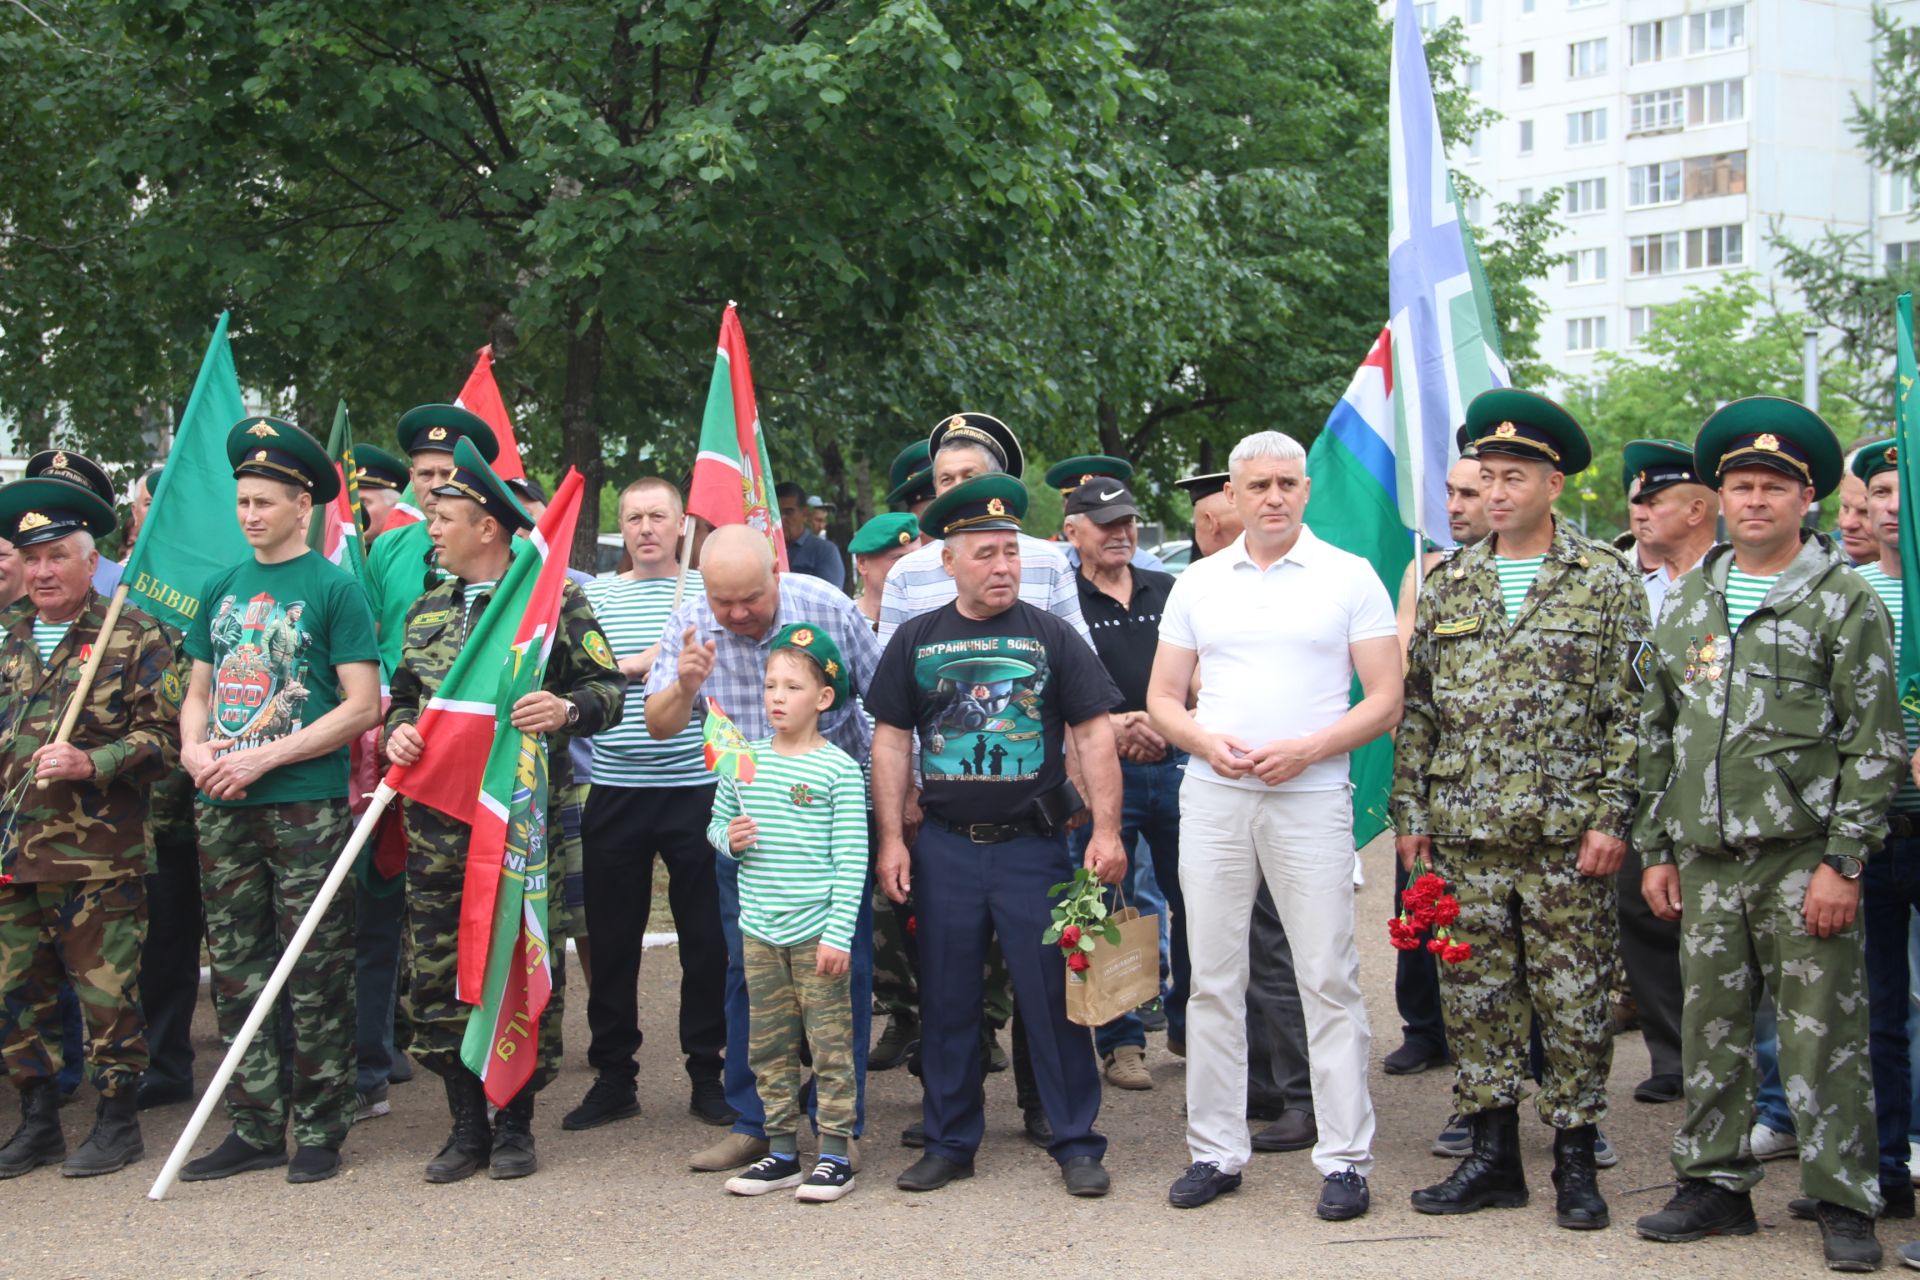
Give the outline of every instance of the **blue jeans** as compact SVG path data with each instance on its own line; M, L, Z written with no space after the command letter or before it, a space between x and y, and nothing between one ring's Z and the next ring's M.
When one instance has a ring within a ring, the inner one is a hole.
M739 1114L731 1131L765 1140L765 1112L748 1059L750 1019L740 927L739 862L715 851L721 925L727 948L725 999L726 1039L722 1078L727 1105ZM857 918L849 971L856 1086L856 1119L853 1136L858 1138L864 1130L864 1107L873 995L873 933L871 879L869 875ZM807 1090L809 1116L814 1112L813 1091Z
M1778 1134L1795 1134L1795 1128L1779 1073L1777 1015L1769 993L1756 1011L1754 1022L1755 1054L1760 1076L1760 1084L1755 1103L1755 1120Z
M1909 1136L1913 1114L1909 1019L1912 1009L1913 970L1908 956L1914 907L1920 906L1920 837L1890 835L1882 852L1867 862L1862 878L1861 910L1864 924L1866 973L1870 1015L1869 1045L1873 1077L1881 1182L1890 1184L1908 1182Z
M1186 933L1185 909L1179 885L1179 791L1188 755L1171 750L1166 759L1151 764L1121 760L1123 786L1121 845L1132 851L1144 842L1150 854L1152 873L1166 900L1167 911L1160 912L1163 924L1171 913L1170 950L1171 986L1165 999L1169 1039L1185 1041L1186 1008L1191 985L1191 969ZM1096 1049L1103 1058L1122 1045L1145 1047L1145 1027L1137 1014L1129 1012L1096 1029ZM1127 888L1128 901L1146 912L1151 908L1136 887L1136 877L1148 864L1131 854ZM1090 824L1074 832L1074 853L1083 855L1092 835Z

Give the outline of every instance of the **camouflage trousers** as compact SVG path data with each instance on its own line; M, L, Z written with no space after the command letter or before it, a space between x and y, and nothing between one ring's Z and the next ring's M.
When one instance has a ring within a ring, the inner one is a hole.
M0 1057L16 1087L53 1078L61 1064L57 1059L61 1028L56 1001L62 980L72 985L80 1000L86 1031L86 1052L93 1082L104 1097L134 1088L150 1061L136 978L146 932L147 910L143 878L138 874L111 880L13 883L0 886L0 996L19 1011L0 1041Z
M346 798L336 800L230 807L200 804L198 829L215 1013L222 1040L231 1046L350 836L353 825ZM353 1120L356 1058L354 899L349 885L334 896L289 975L284 994L251 1041L227 1087L224 1099L235 1133L255 1148L281 1148L290 1126L295 1145L339 1149ZM292 1061L287 1061L283 1047L289 1039L278 1021L291 1014Z
M912 918L913 900L910 894L906 904L894 904L876 884L873 890L874 940L874 996L877 1009L890 1017L918 1022L917 951L914 940L908 936L905 922ZM997 937L990 942L986 958L984 1014L987 1026L995 1031L1005 1028L1014 1013L1012 980Z
M818 940L791 946L776 946L743 934L743 962L748 993L750 1028L748 1058L766 1114L763 1128L770 1137L796 1134L802 1116L803 1048L810 1047L817 1099L816 1119L822 1135L852 1137L856 1121L857 1084L855 1074L849 973L827 978L815 972Z
M460 1052L472 1006L461 1002L456 995L459 927L470 828L421 803L406 805L408 925L411 961L403 991L412 1032L409 1052L422 1065L444 1077L463 1069ZM570 869L557 806L549 809L548 840L550 890L548 920L553 993L538 1022L536 1067L528 1085L536 1093L556 1077L561 1063L565 984L566 910L553 902L551 887L562 885Z
M1543 1119L1558 1130L1599 1122L1608 1110L1606 1089L1612 1061L1610 994L1617 949L1617 924L1613 879L1579 874L1576 845L1521 848L1474 842L1435 846L1436 867L1460 902L1461 914L1451 933L1474 948L1468 962L1439 966L1448 1043L1456 1055L1455 1108L1462 1117L1519 1104L1529 1077L1530 1020L1537 1019L1544 1051L1544 1071L1535 1105Z
M1684 995L1681 1025L1686 1114L1674 1138L1672 1163L1682 1179L1708 1179L1732 1191L1747 1191L1763 1176L1748 1144L1758 1080L1754 1049L1754 1012L1765 983L1778 1010L1780 1075L1799 1141L1801 1184L1806 1195L1874 1215L1882 1206L1861 920L1829 939L1809 934L1802 913L1806 891L1825 851L1821 843L1773 849L1736 859L1684 848L1677 855L1682 900L1680 958Z

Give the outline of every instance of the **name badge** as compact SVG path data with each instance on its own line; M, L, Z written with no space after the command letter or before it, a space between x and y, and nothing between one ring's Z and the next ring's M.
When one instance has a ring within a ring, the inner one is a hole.
M1476 633L1480 628L1482 620L1480 616L1475 616L1438 623L1434 627L1434 634L1439 637L1450 637Z

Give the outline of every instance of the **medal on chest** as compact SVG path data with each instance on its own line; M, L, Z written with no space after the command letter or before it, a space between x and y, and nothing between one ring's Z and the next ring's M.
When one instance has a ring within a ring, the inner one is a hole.
M1717 683L1724 671L1722 641L1709 633L1690 643L1686 651L1687 664L1683 676L1683 682L1689 684L1701 679Z

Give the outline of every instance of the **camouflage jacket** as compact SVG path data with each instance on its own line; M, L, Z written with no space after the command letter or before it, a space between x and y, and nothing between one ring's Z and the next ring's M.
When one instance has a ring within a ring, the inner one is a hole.
M1515 843L1576 840L1588 829L1624 839L1632 818L1636 684L1631 663L1647 628L1645 593L1613 549L1583 538L1559 520L1539 575L1512 623L1507 620L1494 561L1498 535L1463 550L1428 576L1419 596L1405 685L1405 712L1397 737L1392 809L1398 833L1446 839Z
M1733 549L1720 546L1672 588L1653 641L1640 720L1639 776L1641 797L1633 830L1634 844L1647 865L1673 861L1677 846L1735 858L1773 842L1824 841L1828 852L1864 858L1885 840L1887 807L1907 763L1895 689L1895 659L1888 616L1871 586L1852 571L1830 538L1812 533L1762 604L1735 632L1729 627L1724 593Z
M79 782L57 781L42 791L32 783L32 754L53 738L88 655L99 639L108 601L91 593L84 608L44 665L34 643L31 610L8 611L0 653L0 823L11 822L11 832L0 846L7 872L20 882L59 882L119 878L145 872L149 791L178 761L177 717L182 691L171 640L156 619L131 606L123 607L70 740L92 757L96 776Z
M546 669L543 688L573 701L581 711L577 721L565 734L588 738L621 722L627 679L618 672L608 643L582 590L570 580L564 587L559 628ZM424 594L407 613L403 651L391 682L392 699L385 721L387 730L417 720L427 701L436 693L468 636L471 621L477 621L492 598L483 595L469 617L462 600L463 583L450 579ZM550 751L549 788L558 789L572 783L569 751Z

